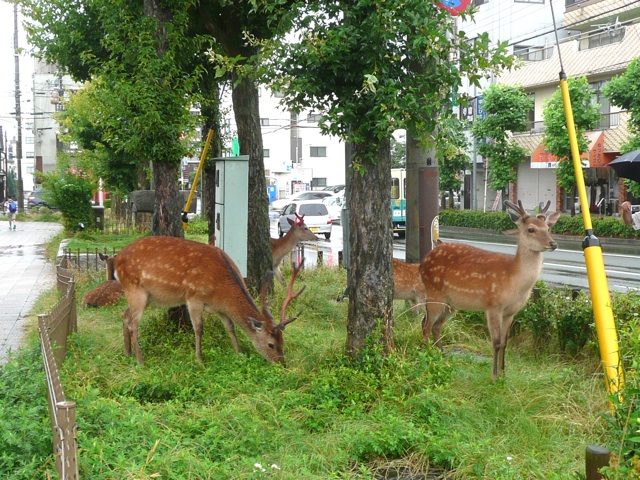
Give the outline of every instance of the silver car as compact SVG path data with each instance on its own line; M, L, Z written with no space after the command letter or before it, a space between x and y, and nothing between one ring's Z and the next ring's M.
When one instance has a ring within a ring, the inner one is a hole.
M290 227L287 218L295 221L295 213L304 217L304 223L308 226L310 231L318 235L323 234L327 240L331 238L332 220L325 204L320 200L303 200L292 202L286 206L278 220L278 234L280 238L289 231Z

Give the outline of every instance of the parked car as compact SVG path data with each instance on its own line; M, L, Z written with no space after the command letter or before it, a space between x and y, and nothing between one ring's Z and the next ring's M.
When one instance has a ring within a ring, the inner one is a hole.
M278 234L280 238L287 233L291 227L286 219L295 220L295 213L304 217L304 223L308 226L310 231L318 235L323 234L326 239L330 239L332 228L332 219L326 206L322 200L300 200L289 203L284 209L278 220Z
M329 191L333 193L334 194L340 194L344 195L344 193L345 185L334 185L332 186L327 186L322 189L322 191Z
M341 223L341 214L344 201L343 197L339 195L335 195L333 196L327 197L322 200L326 205L330 215L333 223Z
M51 209L55 209L58 207L51 205L47 199L47 193L41 190L39 191L35 191L28 197L27 204L28 208L39 207L47 207Z
M278 213L282 213L284 207L294 201L305 200L320 200L325 197L332 196L333 192L325 191L308 190L306 191L298 192L290 197L285 199L276 200L270 204L270 208Z

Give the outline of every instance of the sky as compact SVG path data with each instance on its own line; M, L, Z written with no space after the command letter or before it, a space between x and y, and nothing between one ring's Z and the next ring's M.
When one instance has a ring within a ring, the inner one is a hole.
M13 5L0 0L0 124L7 133L8 140L17 135L17 124L15 116L10 113L15 111L15 70L14 47L14 9ZM20 55L19 67L21 96L21 112L26 113L31 111L31 102L26 102L32 98L32 77L34 61L26 52ZM21 17L19 13L18 20L18 27L19 33L18 46L28 50L25 33L21 23Z

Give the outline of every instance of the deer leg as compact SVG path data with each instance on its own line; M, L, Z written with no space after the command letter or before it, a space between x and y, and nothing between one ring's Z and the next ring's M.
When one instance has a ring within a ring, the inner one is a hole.
M432 327L432 331L434 342L440 349L442 351L443 349L441 341L441 329L446 322L456 311L449 306L445 304L438 318L437 318Z
M193 303L187 302L187 306L192 325L195 333L195 344L196 356L198 361L202 362L202 343L203 323L202 316L204 308L202 304L197 303Z
M128 306L123 313L122 317L123 323L124 350L124 354L128 357L131 356L131 334L128 326L130 323L130 311Z
M127 342L129 342L129 356L131 353L131 346L132 344L135 351L137 362L141 368L143 366L143 362L138 337L140 320L146 307L148 298L145 293L132 293L128 299L128 307L125 311L123 318L125 333L125 354L127 354Z
M494 352L493 359L492 379L494 383L498 377L498 367L500 359L504 355L502 339L502 316L500 313L496 312L487 311L487 321Z
M224 326L227 331L232 343L234 349L236 353L240 354L241 350L236 336L234 323L231 319L221 314L221 319Z
M499 356L499 371L505 376L505 361L506 349L510 328L513 320L513 316L509 316L503 320L503 325L501 331L501 352Z

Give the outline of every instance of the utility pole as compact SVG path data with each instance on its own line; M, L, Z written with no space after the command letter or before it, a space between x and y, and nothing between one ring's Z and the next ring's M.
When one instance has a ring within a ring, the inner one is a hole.
M21 97L20 88L19 61L18 36L18 11L17 2L14 5L14 47L15 69L15 92L16 114L18 132L17 133L16 153L17 167L17 203L19 212L24 212L24 196L21 164L22 156L22 129L20 97Z

